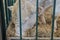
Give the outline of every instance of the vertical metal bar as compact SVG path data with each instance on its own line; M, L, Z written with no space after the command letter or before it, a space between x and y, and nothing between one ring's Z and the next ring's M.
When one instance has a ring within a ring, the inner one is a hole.
M9 13L7 6L8 8L8 0L6 0L6 7L7 5L6 10L7 11L6 14L8 15L6 15L8 19L7 18L8 23L7 26L8 28L9 20L9 16L10 18Z
M8 13L10 13L8 9L7 7L7 10L7 15L6 15L8 18L8 22L7 27L8 27L10 19L10 14ZM8 8L8 0L6 1L7 5Z
M19 11L20 23L20 40L22 40L22 29L21 18L21 0L19 0Z
M12 0L12 6L14 4L14 0Z
M51 36L51 40L53 40L53 35L54 29L54 25L55 13L56 1L57 0L54 0L53 11L52 22L52 31Z
M8 18L8 23L9 25L10 17L10 16L8 8L7 9L8 16L7 14ZM8 7L9 4L8 3L10 1L7 0L7 7Z
M6 23L8 27L8 23L9 19L7 18L9 18L8 14L7 5L7 0L4 0L5 4L5 8L6 16ZM6 26L6 28L7 28L7 27Z
M6 33L5 24L5 20L4 11L3 4L3 0L0 0L0 6L1 14L2 24L1 29L2 27L2 40L6 40Z
M36 40L38 40L38 0L36 0Z

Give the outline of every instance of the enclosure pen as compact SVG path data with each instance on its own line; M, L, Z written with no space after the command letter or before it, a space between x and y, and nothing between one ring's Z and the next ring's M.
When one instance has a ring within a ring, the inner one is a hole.
M21 18L21 0L19 0L19 13L20 25L20 40L22 40L22 29Z
M53 11L52 22L52 28L51 39L51 40L55 39L53 37L54 28L54 24L55 14L56 3L56 0L54 0L53 7Z
M36 40L38 40L38 0L36 0Z
M5 23L4 12L3 4L3 0L0 0L0 4L1 16L2 23L1 27L2 31L2 40L6 40L6 32Z
M19 24L21 25L19 27L20 27L20 30L19 31L20 33L19 34L21 35L19 37L15 37L15 36L14 37L10 37L11 39L10 40L14 39L13 40L23 40L24 39L24 40L47 40L48 39L48 40L60 40L60 38L56 38L53 35L54 34L54 19L55 19L55 8L56 8L56 0L53 0L54 3L53 3L52 28L51 28L51 38L40 38L40 37L38 37L39 35L38 35L38 7L39 5L38 5L39 0L36 0L36 29L35 30L36 30L36 34L35 37L23 37L23 35L22 35L22 12L23 10L21 10L22 9L22 6L21 5L23 5L21 4L22 1L21 0L19 0L19 3L18 4L19 4ZM2 19L2 25L1 28L2 28L2 40L7 40L6 38L6 29L7 29L9 23L9 20L10 20L10 16L9 16L10 14L8 13L8 0L0 0L0 10L1 10L1 16L2 18L1 19ZM14 2L15 0L11 0L11 4L14 5ZM3 1L4 1L5 4L3 4ZM5 10L5 13L4 13L4 10ZM5 17L7 18L5 19ZM45 4L43 5L44 6ZM4 14L6 14L4 15ZM6 23L5 22L6 21ZM11 6L11 5L10 5ZM4 6L4 7L3 6ZM7 25L7 26L6 26ZM40 34L41 34L41 33ZM9 39L8 40L9 40Z

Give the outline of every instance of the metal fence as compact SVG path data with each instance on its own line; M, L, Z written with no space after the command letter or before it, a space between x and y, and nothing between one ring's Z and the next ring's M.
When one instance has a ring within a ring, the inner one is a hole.
M5 6L2 8L1 9L2 21L2 37L3 35L2 39L5 40L6 40L6 31L5 31L8 26L9 22L11 19L11 12L10 12L8 8L7 10L7 6L13 5L13 2L16 0L2 0L4 1L3 5ZM53 7L53 14L52 21L52 25L51 36L51 40L55 39L53 37L54 24L55 13L56 1L57 0L54 0ZM36 35L35 40L39 40L38 37L38 1L40 0L36 0ZM19 0L19 8L20 12L19 10L20 18L20 40L23 40L22 35L22 31L21 18L21 0ZM3 11L4 9L4 13ZM9 12L9 13L8 14L8 12ZM5 16L4 17L4 15L5 15ZM18 39L19 39L19 38L18 37ZM45 39L44 38L44 40L45 40Z

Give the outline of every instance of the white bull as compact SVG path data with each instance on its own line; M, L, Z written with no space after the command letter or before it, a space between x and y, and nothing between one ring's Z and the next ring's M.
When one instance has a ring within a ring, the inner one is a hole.
M25 35L25 31L30 28L32 28L35 23L36 23L36 0L33 0L32 2L28 0L20 0L22 1L21 3L22 5L21 6L22 12L21 10L22 15L21 13L22 19L22 35L24 36ZM12 20L15 24L16 28L15 26L16 31L16 35L19 36L20 34L19 30L20 32L19 26L20 28L19 19L19 4L18 0L17 0L15 4L14 5L14 6L9 7L12 11ZM42 16L42 19L45 24L46 24L46 22L44 16ZM55 25L54 23L55 27L54 25L55 29L54 30L57 28L56 21L55 19ZM44 10L40 13L44 13L42 12L45 10L41 9ZM31 16L31 14L32 14L32 15ZM16 23L17 23L17 24L16 25Z

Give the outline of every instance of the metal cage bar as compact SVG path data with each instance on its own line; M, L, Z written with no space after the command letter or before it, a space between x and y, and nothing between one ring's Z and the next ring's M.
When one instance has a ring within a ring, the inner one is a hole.
M38 40L38 0L36 0L36 40Z
M6 40L6 32L5 23L4 12L3 4L3 0L0 0L0 6L1 14L2 26L1 25L2 33L2 40Z
M9 16L7 6L8 5L7 0L4 0L5 6L6 18L6 23L8 27L9 20ZM7 27L6 26L6 28L7 28Z
M0 7L1 7L1 11L2 23L2 39L5 40L6 40L6 32L5 23L4 14L4 10L3 12L4 8L3 7L2 9L3 5L1 1L0 2L2 5ZM54 23L55 13L56 1L57 0L54 0L53 10L52 23L52 28L51 32L52 30L51 36L51 40L53 40L53 36L54 28ZM38 0L36 0L36 40L38 40ZM21 17L21 0L19 0L19 10L20 22L20 40L22 40L22 30ZM5 0L5 5L6 15L6 19L7 25L9 20L8 19L7 6L7 0Z
M51 32L52 30L51 36L51 40L53 40L53 35L54 29L54 25L55 13L56 4L56 0L54 0L53 8L53 12L52 21L52 28Z
M21 18L21 0L19 0L19 13L20 25L20 40L22 40L22 29Z

